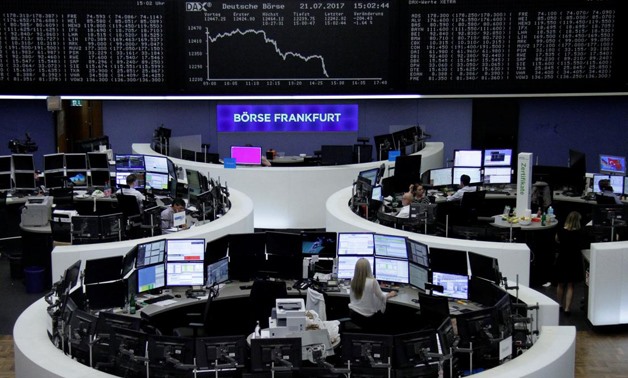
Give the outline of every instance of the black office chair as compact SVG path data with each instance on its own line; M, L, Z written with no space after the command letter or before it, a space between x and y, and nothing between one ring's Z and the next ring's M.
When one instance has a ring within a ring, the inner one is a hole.
M614 198L610 196L603 195L598 193L598 194L595 195L596 203L599 205L611 205L616 204L615 198Z
M417 232L421 232L423 230L427 235L427 229L435 224L436 218L436 212L437 208L435 204L414 203L410 205L409 221L407 226L402 227L403 229Z
M211 335L210 331L211 323L211 314L210 310L213 298L210 294L201 313L187 313L186 316L188 319L188 325L184 327L178 327L173 329L173 335L183 337L199 337Z
M125 229L125 234L126 238L131 239L141 237L141 232L142 218L140 206L135 195L127 195L119 193L116 196L119 208L123 215L122 219Z
M419 293L419 301L421 316L423 324L436 328L447 318L450 317L449 302L447 297L439 296L434 296L423 293Z
M62 222L53 218L50 223L51 227L53 241L58 242L71 243L71 222Z
M56 209L74 209L73 204L74 200L73 195L73 188L54 188L49 190L49 195L53 197L53 203Z
M478 220L478 216L481 210L484 206L486 191L475 191L471 192L465 192L460 202L460 211L458 215L458 219L453 221L455 224L466 225L472 225L477 224Z
M276 304L276 298L287 298L287 292L286 283L282 281L278 281L256 280L252 286L249 298L250 324L249 329L253 330L258 320L261 328L268 328L269 326L268 318L270 317L272 309Z

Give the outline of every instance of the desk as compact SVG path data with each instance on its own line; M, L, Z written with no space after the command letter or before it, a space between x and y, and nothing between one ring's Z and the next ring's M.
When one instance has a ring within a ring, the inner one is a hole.
M500 228L516 228L520 229L524 231L537 231L554 228L559 222L554 218L547 222L546 221L546 225L542 225L541 222L532 222L529 224L525 225L518 222L514 223L509 222L500 215L493 216L494 221L491 224L492 226Z

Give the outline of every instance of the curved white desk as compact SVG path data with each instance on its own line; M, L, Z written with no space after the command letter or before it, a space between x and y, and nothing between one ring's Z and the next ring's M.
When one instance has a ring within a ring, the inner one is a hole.
M349 186L357 178L359 171L379 167L383 162L388 166L395 164L382 161L358 164L333 166L299 167L243 167L239 166L235 169L226 169L221 165L195 162L169 157L177 166L198 171L213 178L220 178L221 183L227 183L229 188L233 187L248 195L253 201L255 209L255 228L289 228L304 229L325 227L325 215L324 204L328 197L342 188ZM421 172L434 168L442 167L444 162L444 142L428 142L423 150L415 153L422 156ZM149 144L132 144L133 153L148 155L160 155L152 149Z
M254 231L253 222L253 201L240 191L230 189L231 208L225 215L211 222L186 230L153 237L116 242L82 245L56 246L52 252L52 278L53 282L59 279L67 267L79 260L83 260L113 256L124 255L139 243L147 242L165 238L204 238L207 242L229 234L249 233Z
M590 322L595 326L622 324L628 324L628 273L628 241L616 242L592 243L590 251L588 311L587 315Z

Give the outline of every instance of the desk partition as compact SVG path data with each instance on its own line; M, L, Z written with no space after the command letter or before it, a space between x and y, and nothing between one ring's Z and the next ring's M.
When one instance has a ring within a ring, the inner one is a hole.
M588 318L592 325L597 326L623 324L628 324L628 273L628 241L621 242L591 243L590 253L588 309Z

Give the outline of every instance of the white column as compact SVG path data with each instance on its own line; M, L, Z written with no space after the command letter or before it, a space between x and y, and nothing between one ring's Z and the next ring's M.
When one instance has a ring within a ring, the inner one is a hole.
M517 168L516 195L517 193L516 202L516 216L522 216L527 209L531 209L531 197L532 175L532 171L533 153L518 153Z

